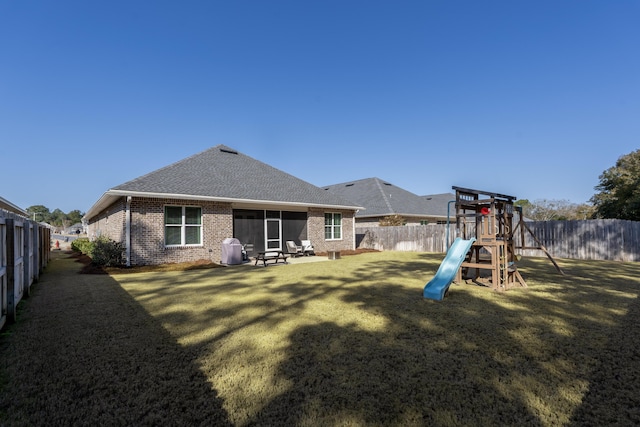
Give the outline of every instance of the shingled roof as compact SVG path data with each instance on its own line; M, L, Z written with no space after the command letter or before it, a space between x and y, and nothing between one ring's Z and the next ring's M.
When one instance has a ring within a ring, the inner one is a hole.
M455 220L455 205L448 206L450 201L456 201L456 195L453 193L441 193L429 195L421 196L426 202L427 208L425 212L427 215L434 216L439 216L446 217L449 212L449 215L454 215Z
M402 216L426 216L429 208L426 199L392 184L379 178L375 177L326 186L323 187L327 192L344 198L354 203L365 207L366 211L357 212L356 217L361 218L387 216L396 214Z
M107 191L102 197L86 214L87 220L114 201L114 198L125 196L175 198L197 200L207 200L300 206L311 206L328 208L363 209L338 195L327 192L318 187L264 163L252 158L224 145L219 145L117 186Z

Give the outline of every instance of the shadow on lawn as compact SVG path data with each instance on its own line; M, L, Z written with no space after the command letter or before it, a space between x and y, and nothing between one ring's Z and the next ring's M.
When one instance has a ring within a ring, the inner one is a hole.
M264 383L286 385L280 389L261 391L271 397L255 411L244 415L242 425L565 425L569 423L599 425L638 419L636 385L638 377L638 264L562 261L561 266L569 274L561 277L546 259L526 259L521 269L531 288L497 293L470 285L455 285L442 303L423 299L421 290L439 266L442 256L420 255L408 262L388 261L389 253L342 271L342 262L329 263L312 275L281 279L280 271L306 271L302 265L269 269L225 269L172 277L145 290L129 289L138 300L163 308L187 296L191 285L203 279L208 286L193 287L197 299L226 299L203 311L181 307L175 310L161 310L157 318L179 337L204 330L208 331L190 348L206 360L212 352L220 352L206 369L222 381L239 381L238 377L222 375L216 365L239 353L252 354L242 361L260 360L262 348L228 346L228 339L242 329L278 330L323 297L334 296L349 307L357 307L362 319L343 321L343 313L328 308L324 320L308 321L294 328L283 342L285 357L271 370L260 372L257 364L241 367L269 379ZM619 399L615 414L607 413L608 399ZM258 299L245 299L258 289L267 291ZM627 331L636 335L629 343L623 338ZM139 280L155 281L159 278L151 276Z
M2 425L231 425L219 397L195 362L195 354L177 344L167 331L121 288L113 278L105 275L80 275L73 258L62 254L56 254L34 288L34 296L26 302L25 314L3 339L0 351L2 386L0 390L0 416Z
M502 395L495 389L515 366L495 358L480 341L486 335L473 333L486 319L482 312L460 311L455 299L447 305L422 300L421 288L411 289L398 285L410 275L426 268L438 269L430 259L425 262L408 263L404 265L388 262L364 265L340 285L328 292L342 292L344 301L386 321L388 325L382 330L367 330L356 324L343 325L327 322L298 328L290 337L289 358L279 366L278 375L292 383L288 391L270 402L252 422L256 425L270 424L283 417L287 425L311 424L338 425L350 423L372 425L490 425L509 424L542 425L519 396ZM356 282L361 278L373 284L365 288L349 287L349 282Z
M640 381L640 298L636 297L627 314L621 321L604 349L600 352L599 359L587 392L582 403L573 415L571 425L576 427L594 424L592 420L602 420L602 424L617 425L640 425L639 387Z
M621 282L619 277L633 277L637 267L612 264L580 267L571 278L559 276L553 271L541 274L553 285L561 286L564 292L559 300L536 294L535 289L481 297L460 286L442 303L422 300L420 287L410 290L399 285L426 264L416 263L411 266L383 262L361 266L348 281L364 278L371 286L364 288L349 288L346 280L338 289L345 294L343 300L388 320L385 330L364 330L358 324L342 325L330 322L298 328L290 337L289 358L279 366L278 374L292 384L288 391L270 402L253 420L256 426L282 419L291 425L317 422L321 424L422 425L556 425L568 423L584 390L584 380L589 383L590 391L574 416L577 425L608 423L638 422L638 371L637 350L640 338L623 344L626 329L637 336L638 299L623 320L615 312L629 303L629 298L617 295L617 291L638 293L636 280L636 290ZM596 297L606 307L603 312L585 297ZM512 299L513 306L501 304L502 299ZM618 400L612 413L610 399ZM607 338L612 337L608 345L598 345ZM615 332L607 324L617 324ZM618 349L626 349L624 354L616 353Z

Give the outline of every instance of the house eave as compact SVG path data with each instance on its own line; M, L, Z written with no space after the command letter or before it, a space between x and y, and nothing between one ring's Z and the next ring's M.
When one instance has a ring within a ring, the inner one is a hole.
M18 214L23 216L27 216L29 215L27 211L21 208L9 201L1 197L0 198L0 209L4 209L4 210Z
M142 198L162 198L182 200L191 200L221 202L235 204L265 206L281 206L297 208L313 208L349 210L359 211L364 209L363 207L344 205L320 204L316 203L294 202L271 200L259 200L221 197L197 195L145 192L128 191L120 190L107 190L101 197L86 213L83 218L87 221L89 220L113 203L119 198L128 196Z
M372 214L368 215L366 214L362 215L358 215L355 217L359 219L372 218L377 218L389 216L396 215L403 217L412 218L442 218L446 219L447 217L446 215L432 214L427 214L419 213L421 214L411 213L387 213L385 214Z

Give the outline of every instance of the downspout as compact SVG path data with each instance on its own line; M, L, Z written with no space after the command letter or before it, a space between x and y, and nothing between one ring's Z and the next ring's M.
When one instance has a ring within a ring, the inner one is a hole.
M125 221L125 248L126 266L130 268L131 262L131 203L132 197L128 195L126 200Z
M450 209L451 203L455 203L457 201L455 200L450 200L447 205L447 220L446 235L446 239L447 253L449 249L449 238L450 218Z
M357 249L356 243L357 245L356 232L356 222L355 217L358 212L358 210L356 210L352 217L353 223L353 230L352 237L353 243L352 241L352 246L354 250Z

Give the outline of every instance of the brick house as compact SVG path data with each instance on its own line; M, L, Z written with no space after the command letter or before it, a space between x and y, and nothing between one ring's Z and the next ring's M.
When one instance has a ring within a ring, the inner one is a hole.
M125 245L127 265L147 265L193 261L205 259L220 263L222 252L222 243L225 238L234 237L246 246L249 257L263 250L286 250L286 240L294 240L298 245L302 239L311 240L316 252L347 250L355 249L355 214L361 208L340 197L223 145L219 145L117 186L105 192L84 216L90 238L104 235Z

